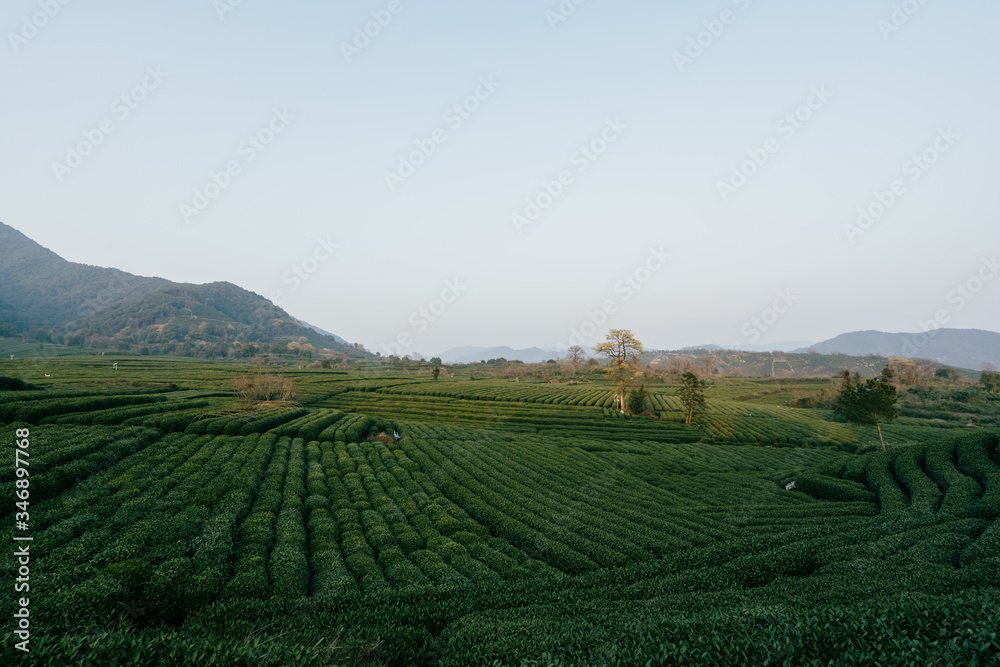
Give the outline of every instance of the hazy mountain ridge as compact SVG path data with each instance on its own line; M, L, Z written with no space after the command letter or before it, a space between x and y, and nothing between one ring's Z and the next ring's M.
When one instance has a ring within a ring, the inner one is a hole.
M69 262L50 250L43 247L15 229L0 222L0 293L7 304L35 318L44 326L66 325L84 318L110 304L139 298L152 291L170 284L165 279L136 276L119 270Z
M181 354L212 354L222 356L239 348L242 355L253 354L261 345L275 351L292 342L351 356L365 356L364 352L335 335L292 316L263 297L225 281L200 285L173 282L162 278L138 276L120 270L69 262L10 226L0 223L0 337L27 333L33 338L104 348L135 349ZM944 365L977 371L988 364L1000 365L1000 333L974 329L939 329L923 333L889 333L873 330L852 332L785 352L791 355L815 351L824 357L843 357L788 365L823 373L849 363L849 357L896 356L930 359ZM795 342L749 346L735 352L716 345L694 346L653 355L665 364L672 356L692 356L700 352L725 357L723 365L752 374L768 372L770 351L791 347ZM482 347L456 347L438 355L447 363L471 363L500 358L534 364L564 357L566 353L537 347L516 349L506 346Z
M885 356L897 356L932 359L945 365L979 371L986 364L1000 365L1000 333L976 329L946 329L942 328L921 333L890 333L872 330L846 333L808 347L823 354L840 353L858 356L873 354ZM794 352L807 352L805 348Z
M782 341L769 344L750 344L742 345L737 349L754 352L769 352L773 351L792 352L796 351L800 348L806 348L811 347L811 343L807 341ZM689 346L680 349L680 351L690 351L701 350L716 351L730 349L720 345L714 344L709 344L705 345Z
M686 347L676 350L648 350L642 359L657 364L666 364L676 357L693 361L710 354L720 362L720 372L754 376L771 375L772 365L776 374L790 373L824 375L837 373L843 370L859 370L862 374L875 375L887 362L889 357L898 356L931 360L941 365L977 371L989 362L1000 366L1000 333L973 329L941 329L926 333L901 333L895 334L873 331L850 332L820 343L803 345L802 341L790 341L730 349L714 344ZM466 346L453 348L439 355L445 363L472 363L497 358L535 363L564 358L566 353L536 347L517 350L507 346L485 347ZM586 350L593 357L592 347Z
M680 372L691 370L713 375L716 369L720 375L755 377L780 377L791 376L830 377L838 375L845 370L859 373L865 377L875 377L886 365L889 358L877 355L857 356L838 354L763 352L744 350L707 350L702 347L675 351L663 351L651 350L642 355L642 360L656 366L671 368Z
M263 297L227 282L196 285L134 275L116 269L91 266L67 261L11 227L0 222L0 335L30 334L34 338L102 348L130 349L134 346L155 352L221 356L237 348L244 356L256 352L259 346L268 345L274 350L293 342L352 356L364 356L360 350L304 324Z

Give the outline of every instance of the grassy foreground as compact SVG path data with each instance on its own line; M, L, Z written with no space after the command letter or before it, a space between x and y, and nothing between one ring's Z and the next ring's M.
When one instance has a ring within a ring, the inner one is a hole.
M38 389L0 393L2 538L30 535L30 654L17 650L10 620L4 626L3 664L64 665L206 664L227 665L621 665L654 664L717 665L990 665L1000 660L1000 452L990 404L948 404L954 396L923 396L934 417L906 416L883 428L891 448L881 453L873 427L838 423L826 410L789 408L793 396L834 386L829 380L721 380L709 389L707 410L696 427L684 427L675 385L651 386L651 417L622 417L612 407L613 388L594 374L562 384L429 376L426 371L370 366L351 371L287 368L299 394L292 400L244 406L233 396L232 381L250 370L233 364L142 358L83 357L4 360L0 375L22 379ZM30 431L29 530L17 530L15 432ZM19 574L9 546L2 565L9 592ZM4 618L13 619L20 593L2 596Z

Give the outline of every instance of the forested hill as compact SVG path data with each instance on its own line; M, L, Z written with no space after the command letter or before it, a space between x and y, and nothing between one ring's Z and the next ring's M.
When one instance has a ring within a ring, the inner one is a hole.
M165 279L138 276L115 269L92 266L67 261L10 226L0 223L0 336L26 335L33 339L98 348L196 356L251 356L263 352L291 351L308 356L320 355L324 349L329 353L354 357L368 356L365 352L306 326L263 297L225 281L202 285L175 283Z
M58 324L67 324L83 318L104 306L138 299L152 291L170 284L167 280L136 276L118 270L69 262L6 224L0 223L0 299L27 317L36 318L32 324L51 327Z

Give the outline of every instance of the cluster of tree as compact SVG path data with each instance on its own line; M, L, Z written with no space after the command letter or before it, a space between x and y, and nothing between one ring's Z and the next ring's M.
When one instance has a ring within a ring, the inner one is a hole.
M607 359L607 370L618 387L619 411L634 414L645 414L648 391L642 379L640 357L644 352L644 347L630 330L614 329L607 334L605 341L595 346L594 351ZM704 392L707 382L699 378L695 373L688 371L681 375L681 401L685 408L685 425L692 425L696 411L704 408L705 404ZM635 386L631 391L626 391L628 386Z
M829 390L824 388L814 391L804 391L797 388L793 390L793 397L789 402L789 406L794 408L825 409L831 409L834 407L833 398Z
M282 375L272 374L252 374L237 377L233 379L233 390L240 399L245 402L276 401L274 400L290 401L296 397L296 388L292 380Z
M665 382L673 382L686 373L694 373L702 377L719 375L723 365L721 359L715 354L691 355L684 354L672 356L665 362L655 360L648 362L640 363L640 368L645 376L659 379Z
M925 359L914 359L902 357L890 357L886 365L879 374L881 380L900 386L914 386L929 382L933 378L938 381L953 382L960 380L960 375L953 369L945 367L938 367L933 361Z
M975 423L990 427L994 426L1000 418L1000 403L994 400L986 387L969 384L964 384L957 386L936 387L928 385L916 387L908 387L900 396L900 416L961 422L962 424Z
M948 383L956 383L962 381L962 377L955 368L941 367L934 372L935 379Z
M883 451L886 447L880 426L880 421L890 421L898 417L897 396L896 387L881 379L875 378L862 382L860 376L844 371L840 392L835 401L834 411L837 415L850 422L876 425Z
M692 372L686 372L681 377L682 384L681 393L681 400L682 404L685 408L685 424L689 426L692 425L695 411L704 408L705 404L704 389L707 383Z
M626 400L626 408L629 413L635 415L642 415L649 414L647 403L648 397L648 391L644 383L640 382L637 387L629 391Z
M461 368L467 373L471 379L499 379L522 380L527 379L543 382L562 382L575 381L580 379L576 371L567 363L560 363L555 361L540 363L527 363L514 360L496 364L484 363L462 364ZM430 364L420 362L404 363L402 367L405 373L407 368L423 368L435 366L432 359ZM598 370L599 361L595 359L589 359L587 365L591 372Z
M562 381L575 379L578 373L585 368L594 373L601 362L596 358L588 357L584 349L577 345L570 347L565 356L561 360L551 359L544 362L531 363L518 360L510 360L500 357L462 365L474 379L492 378L501 379L532 379L546 382L555 380ZM422 355L416 354L403 356L393 355L382 356L377 354L382 363L405 369L431 368L431 374L434 375L433 367L441 367L443 363L440 357L433 357L426 361Z
M348 370L356 367L360 364L365 363L360 359L350 359L345 355L340 355L337 357L329 357L315 360L305 365L306 368L315 369L319 368L326 369L331 369ZM284 361L281 365L285 365Z
M243 360L253 363L279 362L283 359L294 358L311 359L322 355L344 357L345 353L327 349L318 349L303 338L296 340L282 340L272 343L245 343L238 340L193 341L153 343L126 336L119 339L107 337L94 337L86 340L86 346L97 351L113 351L145 355L159 355L197 358Z
M443 363L440 357L433 357L428 361L421 354L405 355L402 356L393 354L382 356L380 353L376 353L376 357L385 365L396 365L404 367L414 366L439 365Z
M899 387L907 386L911 387L936 384L967 385L972 381L965 378L954 368L946 366L939 366L936 362L926 359L914 359L899 357L890 357L886 365L882 370L879 376L883 381L891 383ZM988 367L980 376L980 383L987 387L990 381L996 382L997 371L993 368Z
M614 378L619 388L617 395L620 411L624 413L626 409L626 386L630 380L634 379L639 367L639 356L645 352L642 343L636 339L630 330L618 329L613 329L606 335L606 340L593 348L596 353L605 357L608 363L608 371Z
M141 292L139 299L116 299L94 312L84 308L70 321L25 329L23 320L12 322L1 316L0 335L19 335L25 339L91 348L100 351L112 350L143 354L211 358L253 359L262 355L289 355L309 358L319 355L322 348L356 357L368 356L362 348L342 344L303 325L263 298L228 283L215 283L201 286L178 285ZM52 304L53 315L66 316L61 306Z
M1000 393L1000 371L987 369L982 371L980 378L981 383L988 393Z
M303 325L264 298L228 283L214 283L200 286L173 286L148 293L140 300L114 303L74 325L75 329L66 333L81 335L86 339L96 336L109 336L118 342L147 345L179 344L184 342L205 343L244 341L259 345L300 339L316 348L325 347L342 351L354 350Z

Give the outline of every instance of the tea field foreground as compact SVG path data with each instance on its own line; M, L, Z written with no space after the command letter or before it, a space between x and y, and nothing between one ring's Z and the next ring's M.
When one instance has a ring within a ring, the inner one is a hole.
M10 621L4 622L3 664L64 665L434 665L870 665L995 665L1000 661L1000 456L997 427L970 408L929 419L904 417L882 428L891 447L882 453L872 427L838 423L827 411L787 407L792 393L833 387L830 380L721 380L709 389L707 410L696 427L683 426L677 386L654 384L649 401L656 418L621 416L612 407L612 387L596 376L562 384L462 379L370 365L359 370L286 369L299 391L295 400L241 408L231 382L249 368L228 364L130 357L115 373L106 359L67 357L6 362L0 374L25 380L39 389L0 393L2 539L31 534L30 655L17 651ZM14 432L30 430L30 531L15 531ZM18 573L9 547L2 572L9 592ZM2 596L4 619L15 613L14 593Z

